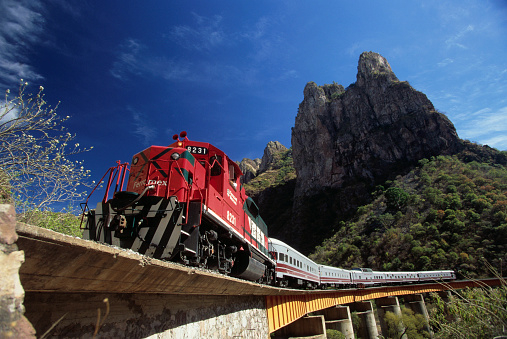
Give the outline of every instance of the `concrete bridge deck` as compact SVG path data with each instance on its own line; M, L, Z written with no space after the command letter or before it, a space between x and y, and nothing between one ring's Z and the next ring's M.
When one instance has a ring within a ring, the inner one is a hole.
M17 222L16 230L19 236L17 243L19 248L25 252L25 261L20 270L20 276L25 291L36 292L58 292L131 293L150 293L196 295L288 295L292 292L261 285L203 270L187 267L173 263L147 257L132 251L69 236L45 229Z

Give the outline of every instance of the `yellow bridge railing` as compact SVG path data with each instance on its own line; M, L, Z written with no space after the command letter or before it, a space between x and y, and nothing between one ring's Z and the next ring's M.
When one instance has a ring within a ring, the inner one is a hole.
M294 291L294 295L270 295L266 296L266 303L269 331L271 333L293 322L309 313L339 305L375 299L392 296L400 296L412 294L416 294L466 288L490 286L498 286L502 284L503 279L482 279L484 280L444 282L438 282L427 284L380 287L375 287L364 289L351 289L336 291Z

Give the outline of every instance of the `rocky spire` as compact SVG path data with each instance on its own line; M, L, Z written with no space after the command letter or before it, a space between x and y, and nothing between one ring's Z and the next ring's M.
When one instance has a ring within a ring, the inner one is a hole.
M264 172L270 168L277 159L278 161L277 156L279 155L283 152L287 151L287 148L279 142L277 141L269 141L264 151L264 153L258 172L260 173Z
M292 140L294 163L297 173L296 196L310 194L325 187L339 188L357 181L373 185L376 180L381 180L401 166L434 155L452 153L458 149L460 144L455 128L446 116L436 111L432 104L424 94L415 90L406 82L399 81L386 59L377 53L367 52L361 54L358 65L357 83L350 86L344 92L341 86L335 84L319 86L312 82L307 84L292 133Z
M398 79L392 70L388 62L384 57L379 54L372 52L363 52L360 57L358 65L358 69L356 85L360 87L365 87L371 84L375 84L377 80L381 80L385 82L389 82L398 81Z

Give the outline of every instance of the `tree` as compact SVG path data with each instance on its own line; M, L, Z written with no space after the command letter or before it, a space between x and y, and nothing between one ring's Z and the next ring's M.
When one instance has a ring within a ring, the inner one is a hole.
M383 335L387 338L401 338L402 336L399 331L403 328L405 330L401 333L406 334L407 338L416 339L420 339L429 338L430 334L424 329L427 324L426 320L423 315L419 314L415 314L412 310L405 307L401 307L402 315L397 315L390 311L386 312L385 317L385 321L387 325L388 333Z
M17 212L22 213L35 210L48 210L53 203L71 202L83 197L85 193L78 189L80 185L89 186L87 182L89 171L84 169L82 161L70 161L70 157L89 150L80 148L78 143L73 143L75 136L67 131L63 124L69 117L61 118L57 115L56 111L58 104L54 107L48 106L44 98L42 85L37 94L33 95L25 93L28 83L21 81L18 94L13 98L9 98L10 90L6 91L5 100L0 107L0 167L3 187L12 192Z
M392 208L393 209L398 210L407 203L408 197L409 199L409 194L401 188L395 187L391 187L384 192L387 202L388 207Z
M448 302L444 302L436 293L432 295L434 299L435 307L431 313L430 320L431 325L436 329L436 338L493 338L497 336L504 338L507 334L507 285L502 278L502 285L496 288L486 287L469 289L458 291L454 291Z

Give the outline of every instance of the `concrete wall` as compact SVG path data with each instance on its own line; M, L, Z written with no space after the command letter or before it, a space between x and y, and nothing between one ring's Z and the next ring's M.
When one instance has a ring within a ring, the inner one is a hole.
M361 327L360 325L358 336L364 339L377 339L379 336L375 314L373 306L372 301L363 301L350 304L350 310L357 312L357 314L361 322Z
M91 338L96 330L98 309L101 309L101 320L106 312L106 304L103 300L107 297L109 305L109 313L97 334L97 338L113 338L117 337L130 338L268 338L268 328L264 297L258 296L204 296L145 294L103 294L81 293L42 293L28 292L25 299L26 317L33 323L39 337L63 316L66 315L52 330L49 337L68 337Z

